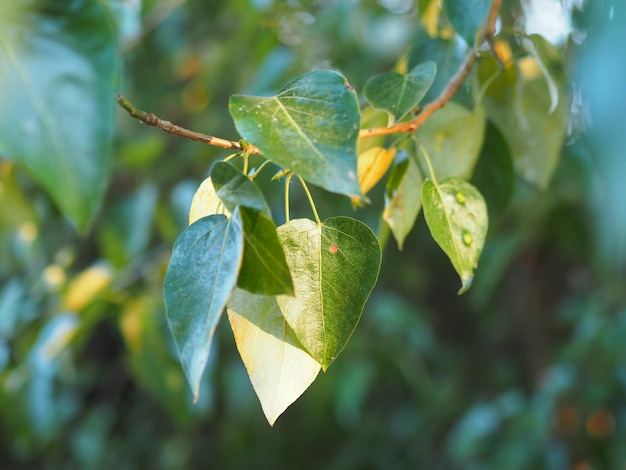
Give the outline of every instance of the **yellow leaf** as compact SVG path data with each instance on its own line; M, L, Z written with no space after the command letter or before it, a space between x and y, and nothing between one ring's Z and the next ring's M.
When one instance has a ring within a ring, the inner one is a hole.
M380 181L388 169L394 159L396 152L396 148L387 149L380 147L374 147L364 152L358 156L357 165L358 180L363 194L365 194Z

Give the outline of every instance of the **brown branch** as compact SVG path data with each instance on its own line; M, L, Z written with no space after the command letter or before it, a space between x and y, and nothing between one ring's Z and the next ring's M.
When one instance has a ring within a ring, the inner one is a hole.
M433 113L447 104L456 93L462 84L464 80L469 74L474 64L476 57L475 51L470 49L464 59L460 67L436 99L424 106L416 117L410 121L404 122L388 127L362 129L359 133L359 138L367 138L398 133L409 132L414 133ZM493 38L498 11L501 4L501 0L493 0L482 35L482 40L490 42Z
M128 112L130 116L150 126L156 127L170 134L180 137L227 149L233 149L239 151L246 151L250 154L261 154L260 149L243 141L236 142L205 134L193 131L161 119L154 114L145 112L138 109L125 98L121 95L117 95L116 100L121 107Z

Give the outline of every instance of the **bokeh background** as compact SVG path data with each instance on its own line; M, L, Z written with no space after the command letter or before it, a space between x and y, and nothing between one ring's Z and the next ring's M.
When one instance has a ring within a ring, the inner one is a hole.
M459 279L431 237L421 215L400 253L392 238L385 243L381 276L355 333L339 359L270 429L236 350L228 322L220 322L198 405L193 404L165 322L161 283L175 237L185 228L191 198L213 162L228 155L225 151L178 139L118 113L112 178L102 209L88 234L78 234L21 166L0 159L0 468L73 469L317 468L332 469L626 469L626 319L624 178L626 174L624 96L624 11L620 1L537 0L532 2L503 1L501 29L537 33L553 41L565 58L572 96L571 121L558 169L548 189L540 190L517 179L511 199L492 217L486 247L470 292L458 297ZM299 74L321 67L339 69L359 92L369 76L390 70L423 31L419 14L431 4L428 0L297 1L237 0L226 2L194 0L128 0L124 5L123 73L119 89L138 106L192 129L237 140L227 104L231 93L268 94ZM314 194L322 218L340 214L355 215L380 233L383 189L371 193L371 204L354 212L349 201L317 190ZM259 178L279 223L283 214L283 184ZM311 217L305 195L295 184L292 190L292 216Z

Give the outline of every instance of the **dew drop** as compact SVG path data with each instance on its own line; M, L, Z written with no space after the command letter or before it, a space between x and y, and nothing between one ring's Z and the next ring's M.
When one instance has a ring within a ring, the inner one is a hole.
M468 246L472 245L473 241L473 238L470 232L466 230L463 230L462 234L462 238L463 242L466 246Z
M455 196L455 198L458 203L462 205L464 205L466 201L466 197L463 193L459 192L457 192Z

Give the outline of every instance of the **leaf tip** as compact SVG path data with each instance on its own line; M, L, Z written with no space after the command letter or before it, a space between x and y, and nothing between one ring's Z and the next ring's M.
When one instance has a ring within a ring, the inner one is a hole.
M473 273L466 273L462 276L461 281L462 279L462 285L457 294L461 295L468 291L471 286L474 277Z

